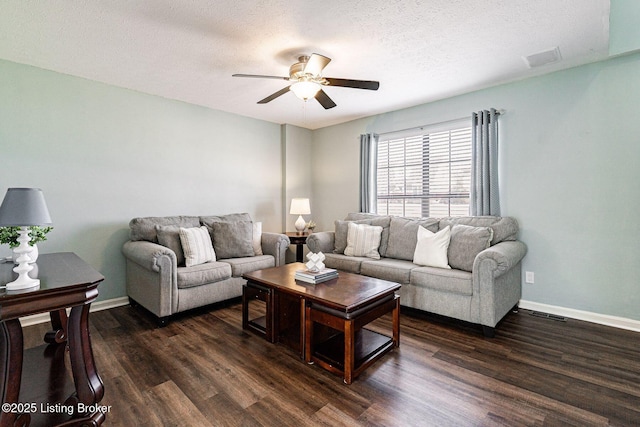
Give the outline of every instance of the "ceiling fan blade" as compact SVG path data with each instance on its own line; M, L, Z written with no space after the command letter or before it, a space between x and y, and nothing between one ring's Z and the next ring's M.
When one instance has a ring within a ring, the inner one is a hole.
M284 88L265 98L257 102L259 104L265 104L288 92L289 92L290 88L290 86L288 86Z
M334 101L322 90L321 90L316 94L315 98L325 109L329 109L335 107L336 107L336 105Z
M289 77L274 76L266 75L262 75L242 74L233 74L232 77L236 77L255 78L265 78L270 79L289 80Z
M328 85L334 86L354 88L372 90L378 90L379 86L379 82L377 81L356 80L335 78L331 78L325 77L324 79L330 84Z
M306 73L318 76L321 75L322 71L328 64L331 60L330 58L314 53L309 57L304 69L304 73Z

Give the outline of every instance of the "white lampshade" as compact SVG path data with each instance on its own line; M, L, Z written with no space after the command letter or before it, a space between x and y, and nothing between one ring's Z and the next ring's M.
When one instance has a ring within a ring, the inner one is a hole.
M290 90L299 98L305 101L309 99L314 97L320 90L322 86L318 83L307 81L301 81L295 83L290 86Z
M304 230L306 226L306 223L301 215L306 215L310 214L310 204L308 198L293 198L291 202L290 213L294 215L299 215L295 223L295 228L300 235Z
M308 198L293 198L291 202L290 210L290 214L301 215L306 215L310 214L310 203Z

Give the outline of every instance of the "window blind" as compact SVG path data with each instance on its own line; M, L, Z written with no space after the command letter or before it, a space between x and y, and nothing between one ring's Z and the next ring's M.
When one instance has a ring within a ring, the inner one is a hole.
M406 132L399 136L393 134L381 135L378 144L377 183L377 213L382 214L418 217L464 216L469 214L469 200L471 173L471 128L469 124L458 123L450 123L450 129L441 130L415 129L412 135Z

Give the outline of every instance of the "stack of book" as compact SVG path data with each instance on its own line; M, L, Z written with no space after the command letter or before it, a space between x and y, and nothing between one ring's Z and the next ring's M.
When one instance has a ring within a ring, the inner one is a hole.
M338 273L336 269L325 268L317 272L313 272L308 270L300 270L296 271L295 275L295 279L308 283L315 284L321 283L338 277Z

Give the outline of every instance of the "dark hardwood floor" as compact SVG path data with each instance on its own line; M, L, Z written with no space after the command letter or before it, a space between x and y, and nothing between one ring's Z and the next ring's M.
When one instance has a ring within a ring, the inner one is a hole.
M486 339L476 327L404 310L401 316L401 345L364 372L351 386L344 385L342 378L313 365L306 365L288 348L270 343L241 329L241 304L180 316L163 329L157 329L152 318L141 309L127 306L91 314L90 319L94 356L106 390L102 404L111 406L106 426L445 426L597 426L604 425L629 426L640 425L640 334L573 320L562 322L532 316L526 311L509 314L497 330L495 339ZM40 345L47 325L25 327L25 346ZM385 331L391 327L388 316L373 323L373 328Z

